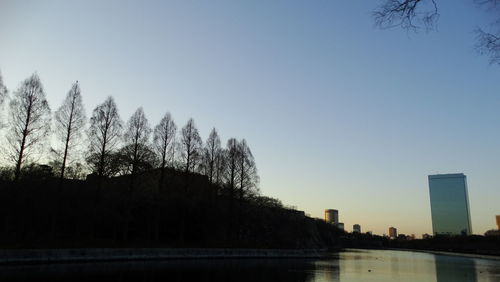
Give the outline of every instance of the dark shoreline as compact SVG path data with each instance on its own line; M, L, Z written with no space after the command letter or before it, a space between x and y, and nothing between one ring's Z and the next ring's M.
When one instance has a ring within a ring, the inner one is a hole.
M397 251L418 252L439 255L455 256L475 258L486 259L500 260L500 254L494 254L475 252L477 253L468 253L450 250L446 251L434 250L416 249L402 248L347 248L344 250L384 250Z
M249 259L264 258L268 259L289 258L318 258L325 257L327 253L327 249L202 249L180 248L81 248L77 249L0 249L0 265L9 264L28 264L51 263L84 262L119 261L171 260L186 259Z
M500 255L496 255L477 253L468 253L449 251L430 250L395 248L350 248L330 250L324 249L243 249L221 248L53 248L49 249L0 249L0 265L13 265L55 263L107 262L163 260L173 260L214 259L313 259L328 257L328 253L346 250L381 250L415 252L427 253L438 255L455 256L484 259L500 260Z
M440 255L457 256L474 258L489 259L500 260L500 254L498 255L493 254L473 253L467 253L451 251L428 250L411 249L390 249L393 250L400 250L405 251L420 252L433 254Z

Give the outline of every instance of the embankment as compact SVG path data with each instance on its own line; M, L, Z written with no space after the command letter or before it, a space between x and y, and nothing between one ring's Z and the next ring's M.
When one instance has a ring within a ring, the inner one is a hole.
M87 248L83 249L8 249L0 250L0 264L18 264L41 263L68 262L118 261L151 260L186 259L209 259L246 258L318 258L326 255L326 250L320 249L184 249L162 248Z

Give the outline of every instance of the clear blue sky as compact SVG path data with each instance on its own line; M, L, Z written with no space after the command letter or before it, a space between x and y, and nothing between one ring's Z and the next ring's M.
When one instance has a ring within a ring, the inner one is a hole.
M115 97L123 119L127 119L139 105L143 107L151 123L156 124L165 111L170 111L179 126L183 126L189 117L193 117L204 139L214 125L225 140L230 137L246 138L256 158L261 178L261 192L305 211L313 216L322 217L324 208L336 208L349 231L355 223L378 234L387 233L388 226L396 226L401 233L432 233L427 175L436 173L463 172L468 176L473 232L480 233L495 227L494 216L500 212L500 66L489 66L487 58L474 53L474 27L491 23L490 15L474 6L471 1L440 1L441 15L437 32L409 34L401 30L379 30L374 27L371 12L378 2L365 0L347 1L72 1L12 1L0 0L0 69L9 90L16 89L21 81L37 70L44 84L52 110L57 108L73 82L79 79L88 113L109 94Z

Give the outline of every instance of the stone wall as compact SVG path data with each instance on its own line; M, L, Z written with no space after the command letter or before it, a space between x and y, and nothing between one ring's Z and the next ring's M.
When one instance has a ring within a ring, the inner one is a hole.
M326 250L310 249L286 250L274 249L180 249L158 248L87 248L83 249L31 249L15 250L6 249L0 250L0 264L10 264L66 262L105 261L155 260L177 259L226 258L317 258L325 255Z

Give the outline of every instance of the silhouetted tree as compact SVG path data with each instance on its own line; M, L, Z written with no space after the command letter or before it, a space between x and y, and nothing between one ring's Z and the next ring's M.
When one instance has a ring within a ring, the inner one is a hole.
M376 25L382 28L387 28L400 27L406 30L411 30L415 31L422 26L429 30L434 29L439 18L438 4L439 0L383 0L381 5L373 13ZM476 29L477 40L476 48L478 52L489 56L491 63L500 64L500 16L492 26L497 29L489 32L481 28ZM473 0L477 5L483 7L500 15L500 0Z
M86 121L85 112L82 102L81 92L77 81L75 82L68 93L63 103L55 113L56 129L57 136L63 145L62 153L62 157L60 169L60 175L61 183L65 176L65 172L67 165L67 161L70 154L75 145L81 142L81 134Z
M0 71L0 109L1 111L2 107L4 101L6 97L8 92L6 87L5 86L3 82L3 79ZM0 125L1 127L1 123Z
M425 26L428 30L434 28L439 16L436 0L384 0L378 9L373 12L376 25L382 28L402 27L404 29L416 30L421 25Z
M88 133L89 143L90 141L89 153L87 161L91 166L92 171L100 177L105 176L110 176L112 168L111 164L113 153L119 141L122 129L122 123L115 103L112 97L110 96L102 104L97 106L93 111L92 117L90 119L90 127Z
M133 189L135 176L138 172L150 169L154 166L154 156L150 147L150 140L151 128L141 106L130 118L127 123L126 130L124 134L124 142L125 146L121 149L122 154L126 157L127 163L130 168L131 180L131 189Z
M134 151L135 150L134 145L129 144L124 146L114 153L111 162L113 167L111 175L134 175L134 176L142 172L155 168L158 162L157 156L150 145L150 144L145 145L141 144L137 147L137 154L138 158L135 162L135 165L133 165ZM135 166L135 173L132 172Z
M215 162L215 183L220 186L223 183L225 170L226 170L227 162L227 150L223 148L221 148L219 153L216 157Z
M164 182L165 176L165 169L167 166L169 159L173 162L173 154L175 150L175 138L177 127L168 111L161 120L159 124L155 127L154 132L154 148L159 157L160 161L160 167L161 169L160 174L159 187L159 191L161 190Z
M77 162L72 165L67 167L65 175L69 178L72 179L78 179L80 180L85 179L86 175L86 171L85 166L83 163Z
M200 152L202 145L202 141L199 134L198 130L195 125L194 121L191 117L188 121L186 125L182 128L181 133L180 147L181 151L181 158L183 162L184 170L186 173L193 172L196 168L199 162L200 156Z
M483 28L478 28L475 30L477 38L476 49L480 54L489 56L491 64L500 64L500 29L496 32L486 32ZM497 22L497 25L500 25L500 18Z
M255 193L257 190L257 186L259 179L256 166L255 161L250 149L247 144L244 138L238 145L239 154L238 161L238 173L239 185L238 189L240 202L246 194L251 193Z
M65 175L65 179L76 179L81 180L85 179L87 175L87 171L86 167L82 162L74 160L71 164L67 163L64 175ZM52 169L55 173L54 174L58 177L60 177L60 172L62 164L62 161L58 159L52 159L48 164Z
M241 152L239 143L236 138L231 138L227 140L226 151L226 170L224 175L225 177L225 187L229 194L229 207L228 211L229 215L228 220L228 235L230 239L234 239L240 236L240 232L242 211L242 201L238 202L240 203L239 208L235 210L236 191L238 183L238 170L240 162L241 156Z
M226 173L225 171L226 184L229 189L231 199L234 198L235 191L237 183L237 177L238 167L240 155L239 145L237 139L233 138L229 138L227 142L226 149Z
M22 83L15 93L9 105L10 109L9 130L7 137L7 141L10 148L9 153L9 158L15 163L14 178L14 182L19 179L22 166L32 153L40 153L40 150L36 151L38 145L42 144L50 129L50 108L46 99L42 84L37 74L33 74Z
M217 170L217 165L218 165L217 161L220 161L220 156L222 152L221 146L221 142L217 132L215 128L213 128L205 144L203 155L203 166L205 171L205 175L207 175L211 184L216 180Z
M0 71L0 129L2 129L5 125L3 113L4 107L4 101L6 100L8 93L8 91L3 82L2 76Z

